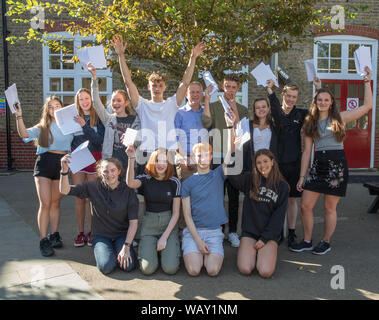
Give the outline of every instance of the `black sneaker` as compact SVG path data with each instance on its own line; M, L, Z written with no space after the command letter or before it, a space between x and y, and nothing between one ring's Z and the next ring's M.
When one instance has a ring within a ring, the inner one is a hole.
M290 248L293 247L296 243L297 236L296 235L294 232L290 232L288 235L287 239L288 243L288 247Z
M59 232L55 232L55 233L49 235L48 238L53 248L61 248L63 245L62 238L60 236Z
M54 255L54 250L48 238L46 237L40 240L40 251L42 255L46 257Z
M315 246L312 252L313 254L322 255L330 251L331 249L331 248L329 243L322 240L321 240L316 247Z
M296 242L292 244L289 248L292 251L296 252L309 251L313 250L312 241L309 243L308 243L303 240L301 242L297 243Z

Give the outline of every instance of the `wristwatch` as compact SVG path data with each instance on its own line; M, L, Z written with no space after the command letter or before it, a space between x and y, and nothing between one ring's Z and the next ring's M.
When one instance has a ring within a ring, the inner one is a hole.
M124 245L130 248L131 246L132 245L128 242L125 242Z

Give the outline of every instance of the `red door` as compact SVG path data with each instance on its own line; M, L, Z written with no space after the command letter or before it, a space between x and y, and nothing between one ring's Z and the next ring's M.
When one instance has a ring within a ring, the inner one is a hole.
M349 168L370 168L371 139L372 111L355 121L351 122L346 125L346 130L347 134L344 142L344 146ZM340 111L344 111L348 108L352 109L363 104L364 98L364 84L363 80L326 80L322 80L323 85L329 88L333 93L335 97L337 105L340 109ZM370 86L373 86L372 81Z

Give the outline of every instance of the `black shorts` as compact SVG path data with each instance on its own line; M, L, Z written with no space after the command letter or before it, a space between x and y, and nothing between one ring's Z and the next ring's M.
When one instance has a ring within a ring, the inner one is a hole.
M59 180L60 178L61 163L60 161L64 154L58 154L49 152L45 152L45 153L38 155L38 156L35 163L33 176L45 177L46 178L53 180Z
M346 193L348 181L348 166L344 151L345 150L329 150L327 151L319 151L315 152L314 160L311 168L308 174L303 189L319 193L344 197Z
M301 162L301 160L298 161L290 163L280 163L279 166L280 171L283 176L289 185L290 187L289 197L293 197L297 198L301 197L301 192L298 191L296 187L300 176Z
M260 237L252 233L246 231L242 231L241 234L240 238L245 237L251 238L257 241L258 241Z

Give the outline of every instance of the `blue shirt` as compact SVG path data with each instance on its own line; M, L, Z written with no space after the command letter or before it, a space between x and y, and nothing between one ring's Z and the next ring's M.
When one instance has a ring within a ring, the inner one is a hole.
M194 111L187 103L184 107L180 108L177 113L174 121L177 134L177 138L182 147L186 150L187 154L190 154L192 149L193 145L199 142L207 142L208 136L208 130L203 127L201 119L203 111L202 106L198 111Z
M224 206L224 182L226 178L223 172L223 166L221 165L214 170L210 170L207 174L200 174L196 173L187 179L182 184L182 198L190 197L191 209L191 213L194 223L197 228L216 228L228 222Z
M39 155L48 151L52 150L61 151L65 151L70 152L71 148L71 143L73 139L74 135L73 134L63 135L63 134L55 122L52 122L50 126L50 130L53 137L53 142L49 144L47 148L42 147L38 145L36 154ZM28 137L23 139L24 142L27 143L33 140L38 140L40 134L41 128L35 126L27 129Z

